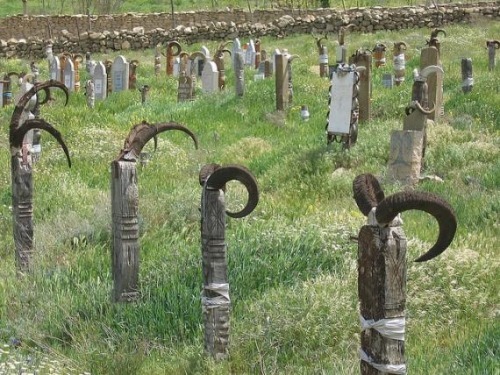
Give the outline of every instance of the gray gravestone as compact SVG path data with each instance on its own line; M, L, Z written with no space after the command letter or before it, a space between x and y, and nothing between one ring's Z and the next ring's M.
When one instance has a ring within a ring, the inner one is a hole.
M249 45L248 43L247 49L245 55L245 65L247 65L253 67L254 67L255 63L255 59L256 53L255 44L253 40L250 40Z
M238 52L236 52L234 56L233 55L235 78L235 87L236 95L239 96L243 96L244 94L245 89L244 74L244 55L242 51Z
M94 74L92 78L94 85L94 92L96 100L104 100L107 96L107 77L106 68L102 61L98 61L94 69Z
M127 61L122 55L116 57L113 63L111 71L112 73L112 92L119 92L128 89L129 83L129 65Z
M178 84L178 100L179 102L186 101L190 101L194 99L194 92L193 94L194 87L193 82L191 76L187 75L186 72L181 72L179 77Z
M233 41L231 53L233 66L234 69L235 63L236 54L240 52L243 52L243 49L242 49L240 40L237 38L236 37Z
M210 93L214 92L219 91L218 82L219 74L216 63L212 61L207 61L204 66L201 79L202 83L202 91L206 93Z
M64 68L63 75L63 81L64 85L68 88L69 91L74 91L75 87L75 73L74 64L71 58L67 58L66 61Z
M50 65L49 69L50 79L58 81L61 81L61 70L60 61L58 56L53 56L52 60L50 61Z

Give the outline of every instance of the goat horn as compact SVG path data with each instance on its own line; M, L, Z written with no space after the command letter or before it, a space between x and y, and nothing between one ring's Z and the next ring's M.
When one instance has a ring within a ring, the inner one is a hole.
M189 56L190 61L191 60L196 60L194 59L199 58L203 60L204 62L206 59L206 57L202 52L198 51L193 53Z
M176 41L172 41L167 44L167 48L171 48L176 47L177 49L175 53L172 53L173 56L177 56L180 55L182 48L180 44Z
M21 148L24 137L29 130L36 129L41 129L46 131L52 135L58 142L61 146L66 156L68 164L71 169L71 161L68 149L62 137L60 132L56 129L49 123L42 119L32 119L24 122L15 130L10 132L10 148Z
M202 187L206 182L208 180L209 176L213 174L215 170L220 169L221 165L214 163L210 163L212 164L207 164L201 167L199 174L199 182Z
M431 115L435 110L435 105L432 109L428 110L424 109L420 103L420 102L415 100L411 103L410 108L413 107L414 107L417 109L422 113L426 115Z
M494 47L496 49L500 49L500 41L496 40L487 40L486 43L487 47Z
M415 260L417 262L427 261L441 254L449 246L453 239L457 228L457 220L453 208L443 199L431 193L412 191L414 192L402 192L394 194L381 201L376 210L375 215L377 221L379 225L386 226L400 213L412 209L424 211L430 214L437 220L439 227L439 233L437 241L430 250Z
M374 175L370 174L361 174L356 177L353 182L353 192L355 201L358 207L363 214L367 216L373 208L377 206L384 198L384 193L377 179Z
M129 160L136 161L146 143L153 137L155 141L155 151L157 147L157 134L169 130L180 130L186 133L194 140L196 150L198 147L198 141L195 135L187 128L182 125L173 122L165 123L160 123L152 125L144 121L143 122L134 126L125 140L124 147L119 156L116 160Z
M69 92L67 88L63 83L54 80L50 80L45 82L35 84L32 88L22 95L17 104L14 110L11 118L10 127L11 131L15 130L18 126L23 111L26 106L31 98L32 97L37 94L38 91L42 90L48 93L50 88L54 87L59 88L63 90L66 96L65 106L68 102L69 96ZM42 104L46 103L46 99Z
M233 165L221 166L215 169L213 165L208 167L204 172L209 172L211 167L215 170L206 179L205 186L212 189L223 189L226 183L233 180L236 180L240 182L246 187L248 194L248 201L244 208L238 212L232 212L226 211L227 215L234 218L241 218L246 216L252 212L258 204L259 196L257 184L256 180L249 170L242 166L238 165Z
M395 48L401 50L405 50L407 49L407 45L406 43L401 41L401 42L394 43ZM402 48L403 47L405 48Z

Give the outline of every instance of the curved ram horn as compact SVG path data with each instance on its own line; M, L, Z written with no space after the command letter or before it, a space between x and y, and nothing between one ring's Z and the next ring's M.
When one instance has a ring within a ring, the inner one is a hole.
M189 56L190 61L191 60L196 60L194 59L199 58L203 60L204 62L206 59L206 57L202 52L198 51L193 53Z
M402 51L407 50L407 45L406 43L401 41L401 42L394 43L394 48L397 50Z
M300 56L296 54L293 55L292 55L288 58L288 62L291 63L295 58L299 58L300 60Z
M23 122L23 124L13 131L10 132L10 144L11 148L21 148L24 137L29 130L35 129L39 129L44 130L51 134L58 142L61 146L66 156L68 164L71 169L71 161L68 149L62 137L60 132L54 128L51 124L42 119L31 119Z
M384 199L377 207L375 215L377 222L381 225L387 225L400 213L409 210L417 210L424 211L430 214L437 220L439 227L439 233L437 241L430 250L415 260L417 262L427 261L439 255L449 246L453 239L457 228L457 220L453 208L443 199L431 193L412 191L414 192L402 192L394 194Z
M440 33L444 36L446 37L446 32L442 29L435 28L431 33L431 39L434 39L438 37Z
M11 119L10 126L11 131L17 128L23 111L26 106L31 98L32 97L37 94L38 91L43 90L47 95L51 87L62 89L66 95L66 99L65 106L68 102L69 96L69 92L67 88L63 83L54 80L50 80L45 82L35 84L32 88L22 95L14 109ZM42 104L46 103L47 100L45 100Z
M226 211L227 215L234 218L241 218L246 216L252 212L258 204L259 196L257 184L256 180L249 170L242 166L236 165L228 165L213 169L213 173L209 175L204 186L214 189L223 189L226 183L233 180L236 180L240 182L246 187L248 194L248 201L244 208L238 212L232 212Z
M381 51L386 51L387 47L385 44L381 43L377 43L373 49L372 52Z
M426 115L431 115L435 110L435 106L431 109L427 110L423 108L419 101L413 101L410 106L411 109L413 107L419 110L422 113Z
M181 54L182 48L178 41L171 41L169 43L168 41L167 48L171 49L170 48L176 47L176 49L177 49L175 53L174 52L170 53L173 55L171 56L177 56Z
M500 49L500 41L496 40L487 40L486 42L486 46L489 48L491 46L495 48L496 49Z
M213 174L215 170L220 169L221 165L215 163L211 163L211 164L204 165L200 170L199 175L199 182L201 186L205 186L204 185L209 177Z
M145 145L151 138L155 138L155 151L157 146L157 134L169 130L180 130L186 133L194 140L196 150L198 147L198 141L196 136L187 128L182 125L173 122L165 123L160 123L152 125L144 121L143 122L134 126L125 140L124 147L120 154L116 160L131 160L136 161Z
M373 208L377 206L384 198L384 193L378 181L374 175L370 174L361 174L356 177L353 182L353 192L355 201L358 207L363 214L367 216Z
M140 60L135 59L133 61L132 59L129 63L129 65L133 65L138 66L140 62L138 61Z
M83 61L84 59L84 57L80 54L75 54L74 53L73 58L74 61L79 63Z

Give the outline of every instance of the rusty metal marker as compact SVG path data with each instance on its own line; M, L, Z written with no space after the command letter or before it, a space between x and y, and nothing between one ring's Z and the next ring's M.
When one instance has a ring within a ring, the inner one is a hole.
M11 156L12 205L13 209L13 229L15 249L16 268L22 272L29 271L32 267L34 225L33 220L33 177L31 149L31 140L28 144L27 135L34 129L44 130L54 136L64 150L70 167L71 163L67 147L63 140L61 135L53 126L42 119L26 119L26 108L35 99L38 92L42 90L46 92L47 99L50 88L60 88L66 95L66 104L68 97L68 91L65 85L59 82L51 80L46 82L35 85L22 96L18 102L11 117L9 137Z
M202 302L203 318L205 329L205 349L216 361L228 357L230 302L227 269L226 249L227 245L225 241L226 215L235 218L241 218L250 214L258 204L259 197L257 183L253 175L244 167L237 165L220 166L216 164L210 164L202 167L199 176L199 184L203 187L201 201L201 229L203 280ZM226 211L224 196L226 182L236 180L242 183L248 191L248 200L244 208L238 212L232 212Z
M116 302L128 302L137 300L140 296L139 289L139 244L138 239L139 235L138 216L139 194L138 189L136 164L143 148L150 139L154 138L156 147L157 135L162 132L170 130L179 130L184 132L192 138L197 149L198 145L196 136L187 128L182 125L172 122L151 125L144 121L132 127L124 143L124 146L119 155L111 164L112 226L112 274L114 285L112 298Z
M430 214L438 221L439 233L435 246L414 261L423 262L435 258L448 248L456 233L457 221L453 208L443 199L431 193L412 191L396 193L386 198L377 179L372 174L363 174L356 177L353 182L354 198L359 209L368 219L368 223L360 229L358 240L358 292L360 304L361 339L360 358L361 375L390 374L407 374L404 350L406 289L407 271L406 264L407 242L399 214L408 210L420 210Z
M167 43L166 52L167 53L163 55L166 57L166 72L167 76L169 76L173 75L174 69L174 63L175 57L180 55L182 48L178 41L171 41Z

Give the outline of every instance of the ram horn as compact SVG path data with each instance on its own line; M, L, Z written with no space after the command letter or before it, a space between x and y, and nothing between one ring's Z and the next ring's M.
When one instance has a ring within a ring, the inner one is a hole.
M50 88L59 88L63 90L66 96L65 106L68 102L69 96L69 92L67 88L63 83L54 80L50 80L45 82L35 84L32 88L22 95L14 109L11 119L10 126L11 131L15 130L19 126L19 122L24 109L28 103L30 99L34 96L42 89L48 95ZM45 102L40 104L44 104Z
M431 115L435 110L435 106L431 109L428 110L423 108L419 101L413 101L409 107L412 108L417 109L423 114L427 115Z
M206 59L206 57L202 52L198 51L196 52L195 52L190 55L189 54L189 59L194 61L197 58L199 58L203 60L204 62Z
M173 55L171 56L177 56L181 54L182 48L178 41L171 41L169 43L168 41L167 47L168 49L172 48L173 49L175 47L177 49L175 53L174 52L170 53Z
M386 51L387 47L385 44L381 43L377 43L373 49L372 52L376 52L381 50L382 51Z
M212 164L203 171L205 174L209 172L213 169L213 172L206 179L205 186L212 189L224 189L227 182L234 180L241 182L247 190L248 194L248 200L245 206L241 211L233 212L226 211L227 215L234 218L241 218L246 216L252 212L258 204L259 196L257 184L256 180L249 170L242 166L238 165L231 165L215 167ZM200 176L201 178L205 176Z
M215 171L221 167L221 165L215 163L211 163L205 165L201 167L199 174L199 182L201 186L204 186L207 180Z
M71 169L71 161L68 149L62 137L60 132L56 129L49 123L42 119L32 119L26 121L20 126L10 133L10 147L15 149L19 149L22 147L23 139L27 132L33 129L39 129L44 130L51 134L58 142L61 146L66 156L68 164Z
M417 210L424 211L430 214L437 220L439 227L439 233L437 241L430 250L415 260L417 262L427 261L441 254L451 243L455 235L457 227L457 219L453 209L445 200L431 193L414 191L412 192L402 192L394 194L381 201L376 210L375 217L380 226L387 226L398 214L408 210Z
M198 141L196 136L187 128L182 125L173 122L165 123L160 123L152 125L144 121L143 122L134 126L125 140L124 147L120 154L116 160L130 160L135 161L138 159L141 152L146 143L153 137L155 141L155 151L157 147L157 139L156 137L159 133L170 130L179 130L184 132L192 138L195 144L195 148L198 149Z
M401 42L394 43L394 48L399 51L403 51L407 50L407 45L406 43L401 41Z
M496 40L487 40L486 43L487 48L492 47L494 47L496 49L500 49L500 41Z
M446 37L447 36L445 31L442 29L435 28L431 33L431 36L430 34L431 39L436 39L439 35L440 33L444 36Z
M363 214L367 216L373 208L377 206L384 198L384 193L377 179L374 175L370 174L361 174L356 177L353 182L353 196L358 207Z
M140 63L139 60L135 59L133 61L132 59L129 63L129 65L135 65L137 67L139 64Z

